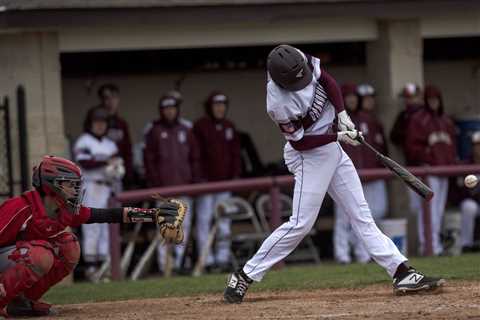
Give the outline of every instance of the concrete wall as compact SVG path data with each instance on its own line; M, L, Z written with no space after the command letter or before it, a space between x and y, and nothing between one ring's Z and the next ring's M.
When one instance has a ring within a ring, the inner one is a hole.
M185 98L182 108L182 115L189 119L196 119L203 114L203 101L212 89L218 89L224 91L230 98L231 102L228 116L233 119L239 128L250 133L256 143L263 160L268 161L279 160L282 156L283 138L265 112L265 73L259 69L254 71L230 71L210 73L206 72L189 75L184 82L181 90ZM156 75L121 75L94 79L93 89L89 94L85 85L91 83L92 79L82 78L63 78L63 102L65 113L66 133L75 138L82 130L81 126L86 110L97 102L96 89L100 84L106 81L113 81L119 85L121 92L121 114L128 119L131 126L132 136L137 140L141 138L142 129L146 122L157 117L157 107L158 99L163 92L172 89L172 85L179 75L173 74L160 74ZM365 80L364 67L332 67L331 70L340 80L361 81Z
M40 160L43 155L48 154L65 155L63 112L61 101L61 88L59 55L57 34L37 32L35 33L16 33L0 35L0 94L10 96L12 115L12 126L14 172L14 180L19 181L19 157L24 155L18 155L18 133L16 125L17 120L15 92L17 85L22 84L26 89L29 161L31 167Z
M224 90L231 98L231 107L228 115L234 119L238 127L251 133L258 147L264 161L273 161L281 158L283 139L265 112L265 104L264 73L258 69L253 71L235 71L194 73L188 76L181 89L186 99L181 109L183 116L189 119L195 119L203 114L202 102L207 94L213 89ZM121 112L129 121L134 139L139 141L144 123L157 116L156 106L160 95L171 88L179 74L131 75L129 74L94 78L63 78L63 103L65 114L65 131L69 136L76 137L82 130L81 126L86 110L97 102L96 87L106 81L112 81L118 84L121 90L122 107ZM447 112L459 116L471 114L480 106L478 62L473 60L451 62L427 62L424 66L425 72L424 77L426 82L437 85L442 89ZM332 66L328 68L339 81L348 81L359 82L368 81L366 67L359 66L336 67ZM93 90L89 93L87 88L93 85ZM398 104L393 108L401 109ZM386 112L378 112L383 116Z

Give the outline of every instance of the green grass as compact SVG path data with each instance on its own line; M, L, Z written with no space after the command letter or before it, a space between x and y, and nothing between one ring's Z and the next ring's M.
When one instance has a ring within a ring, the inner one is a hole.
M115 282L103 284L97 284L81 283L70 286L59 286L54 288L47 293L45 300L55 304L64 304L88 302L109 301L176 296L185 296L212 293L220 295L224 288L226 275L208 275L196 278L192 277L157 278L148 280ZM375 264L363 265L355 264L344 266L328 263L315 266L303 266L289 267L279 271L270 271L262 282L254 285L251 291L278 290L295 290L326 288L351 287L364 286L377 283L390 283L390 279L382 268ZM421 271L430 275L440 275L448 279L473 279L480 280L480 254L471 254L457 257L418 258L411 260L411 264Z

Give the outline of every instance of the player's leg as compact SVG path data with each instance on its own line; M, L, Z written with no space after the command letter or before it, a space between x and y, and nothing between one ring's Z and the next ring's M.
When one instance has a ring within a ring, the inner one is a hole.
M215 259L216 263L222 271L230 271L230 254L230 250L231 242L230 238L231 234L231 219L227 218L223 218L219 220L217 236L216 245ZM232 197L230 192L223 192L215 194L215 206L219 203L228 199Z
M461 210L462 218L462 227L461 231L462 243L462 247L468 248L473 246L474 235L475 219L480 210L479 204L471 198L467 198L462 201L460 206Z
M410 203L410 209L415 216L416 214L417 222L418 247L419 254L422 255L424 254L425 246L425 232L423 220L423 202L421 197L415 192L408 187L408 191Z
M86 266L85 274L86 278L90 280L92 275L96 272L98 265L98 240L100 237L100 224L84 224L81 226L82 230L82 242L83 258L85 262Z
M33 286L44 276L50 271L54 263L54 248L46 241L38 240L32 241L19 241L14 248L8 248L8 250L2 252L1 263L2 267L7 269L1 270L0 281L0 310L3 310L10 302L24 294L24 292ZM5 262L5 255L7 255L9 262Z
M441 233L441 228L444 214L448 190L448 178L431 176L428 180L431 187L435 195L435 196L431 201L431 219L432 224L431 226L432 230L433 252L436 255L440 255L443 251L443 246L440 239Z
M206 194L197 198L196 203L196 223L197 251L200 255L204 247L207 243L208 237L210 230L212 221L214 214L214 198L213 194ZM214 261L214 257L211 249L205 265L207 267L213 265Z
M343 209L335 203L334 207L335 219L333 235L334 255L336 261L342 264L347 264L351 263L349 236L351 232L350 224L347 216Z
M76 266L80 258L80 246L76 235L70 232L63 232L50 241L52 242L55 249L55 259L54 264L50 272L45 275L36 285L29 289L25 295L30 299L38 301L48 289L59 282L71 273Z
M407 260L399 251L391 239L386 236L379 230L374 221L367 203L364 197L359 177L349 157L344 153L329 187L329 193L338 204L343 207L350 219L354 231L362 242L370 255L379 265L381 265L394 280L394 292L405 292L427 290L443 285L444 281L443 279L427 277L406 265Z
M268 270L291 253L308 233L311 229L315 222L322 202L328 187L329 182L334 172L341 155L339 144L333 143L322 147L301 153L286 147L285 161L290 171L294 174L295 178L292 213L290 219L275 230L263 243L257 252L245 265L242 270L230 275L224 295L226 301L232 303L241 303L249 285L253 281L260 281Z
M109 259L110 253L110 243L109 228L109 224L105 223L101 223L103 224L100 224L100 232L98 244L98 258L101 264L102 263Z
M363 187L365 198L370 208L372 216L377 223L385 217L387 209L387 195L386 184L385 180L374 180L376 181L367 182L363 183Z

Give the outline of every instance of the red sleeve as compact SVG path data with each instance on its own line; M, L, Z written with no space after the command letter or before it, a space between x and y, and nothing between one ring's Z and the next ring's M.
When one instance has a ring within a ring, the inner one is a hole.
M344 103L343 98L340 87L334 78L328 73L327 73L325 69L321 69L321 74L319 82L324 88L327 94L329 100L334 106L337 113L338 113L344 110Z
M309 135L305 136L301 139L297 141L289 141L290 145L296 150L299 151L303 151L311 149L328 144L337 140L337 135L336 133L334 134L311 135Z
M76 216L75 214L71 224L71 227L76 228L85 223L89 220L91 213L91 209L87 207L81 206L79 213Z
M6 201L0 207L0 247L3 246L14 244L21 229L26 220L32 215L31 208L21 197L17 197Z

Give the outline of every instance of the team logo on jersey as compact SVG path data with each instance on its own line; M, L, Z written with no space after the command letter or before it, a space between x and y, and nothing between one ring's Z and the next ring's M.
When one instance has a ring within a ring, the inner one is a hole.
M297 73L296 78L303 78L304 74L304 69L302 68L303 69L299 69L301 70Z
M315 89L314 99L311 107L308 112L308 113L310 117L313 121L317 121L320 118L325 106L327 100L327 96L325 91L322 85L318 83Z
M226 140L232 140L234 135L233 129L231 128L226 128L225 132L225 136Z
M186 132L184 131L179 131L178 134L178 141L183 144L184 143L185 143L187 139Z

